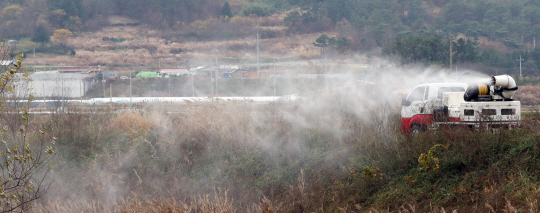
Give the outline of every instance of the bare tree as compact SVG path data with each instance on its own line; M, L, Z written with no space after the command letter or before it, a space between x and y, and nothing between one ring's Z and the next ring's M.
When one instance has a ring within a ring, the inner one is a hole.
M2 68L0 72L0 118L0 125L4 126L0 133L0 212L24 212L30 209L33 201L39 198L46 192L50 185L46 178L52 168L52 164L47 164L54 155L53 147L56 140L54 136L51 142L51 145L47 145L48 141L45 128L31 130L29 123L30 116L27 110L32 98L27 87L30 78L27 72L22 73L22 62L23 56L19 55L16 61L9 60L9 47L4 41L0 47L0 57L2 64Z

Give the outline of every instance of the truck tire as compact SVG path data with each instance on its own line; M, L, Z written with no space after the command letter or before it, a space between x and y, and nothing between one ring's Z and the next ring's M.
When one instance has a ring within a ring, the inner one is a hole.
M421 125L417 123L414 123L411 125L410 132L414 134L420 133L425 131L425 130Z

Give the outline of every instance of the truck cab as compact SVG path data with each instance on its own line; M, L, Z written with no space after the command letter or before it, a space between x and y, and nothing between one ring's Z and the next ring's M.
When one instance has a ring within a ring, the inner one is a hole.
M434 111L440 108L444 108L443 101L443 94L449 92L465 92L468 86L466 83L433 83L429 84L423 84L416 86L406 98L402 100L401 121L403 132L418 132L426 130L428 126L432 124L434 119Z

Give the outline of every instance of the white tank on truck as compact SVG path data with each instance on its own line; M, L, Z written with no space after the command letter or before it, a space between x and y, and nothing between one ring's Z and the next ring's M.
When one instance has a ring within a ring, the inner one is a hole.
M506 75L492 76L491 82L481 82L477 84L455 83L439 83L423 84L416 86L408 96L408 97L402 100L401 120L403 132L420 132L429 129L437 129L443 126L465 125L475 129L484 128L515 128L520 126L521 122L521 106L519 101L514 101L512 97L518 88L513 77Z

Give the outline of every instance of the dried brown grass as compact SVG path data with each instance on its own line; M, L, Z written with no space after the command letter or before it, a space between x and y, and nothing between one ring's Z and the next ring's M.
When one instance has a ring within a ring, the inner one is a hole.
M37 203L29 212L34 213L57 212L57 213L80 212L98 212L102 213L115 212L125 213L132 212L172 213L227 213L242 212L273 213L282 212L279 206L274 206L272 202L264 196L259 203L254 203L250 206L240 207L236 207L233 200L230 199L226 191L218 189L211 195L207 194L196 196L192 196L183 200L170 198L147 200L142 200L135 194L126 199L115 204L110 208L103 204L95 201L84 200L76 201L55 199L44 203Z
M335 172L335 166L325 166L305 176L304 170L294 171L300 173L292 185L283 189L275 188L275 194L286 195L284 204L271 205L270 198L260 200L264 195L271 196L272 186L263 186L259 189L243 188L253 182L251 170L257 174L259 168L245 167L246 173L233 174L240 182L222 182L231 194L221 194L219 198L205 196L215 185L209 184L225 178L223 171L235 172L233 168L240 164L251 165L251 160L245 161L245 157L258 153L278 153L293 162L304 145L295 139L309 134L302 130L308 128L317 137L313 143L346 144L354 144L357 139L353 137L336 138L338 134L356 134L356 132L345 133L342 124L355 119L327 105L328 114L317 113L312 107L326 107L316 103L307 105L263 105L217 101L210 103L200 103L177 106L178 114L164 114L160 105L149 105L137 112L126 111L115 114L55 114L53 119L63 125L54 133L63 136L59 143L66 151L61 154L58 165L57 180L50 195L53 200L38 207L45 212L100 212L114 208L119 211L139 211L161 212L170 209L180 212L189 210L218 208L231 210L225 204L232 204L232 198L242 204L233 205L239 212L252 211L278 212L282 209L301 208L308 209L316 203L312 200L323 200L328 198L321 188L313 188L310 178L314 178L313 173L325 174ZM349 151L343 146L331 158L339 159L339 155ZM370 127L366 127L363 133L370 134ZM138 197L125 198L137 193ZM214 170L199 174L202 170ZM231 153L231 158L222 155ZM71 167L85 167L80 170ZM72 162L81 161L80 165ZM325 204L321 209L328 208ZM331 133L335 130L341 133ZM182 201L184 197L190 198Z
M129 111L125 110L120 112L119 112L109 125L108 129L109 128L117 128L122 130L126 135L135 136L146 135L150 131L158 128L159 124L159 115L146 114L136 111Z
M375 209L360 207L365 204L354 197L371 188L384 186L385 182L336 189L334 180L358 180L360 176L353 175L351 161L358 156L388 172L402 169L410 161L416 162L419 155L443 139L448 143L458 145L476 136L477 132L462 129L454 130L449 129L417 135L400 135L398 110L387 106L369 110L363 109L351 103L353 95L341 97L317 95L325 101L311 100L304 103L273 104L262 105L220 101L173 106L181 113L173 114L164 113L164 104L146 105L137 112L126 111L111 115L90 115L102 117L86 117L80 114L58 115L57 122L66 121L60 135L68 135L68 144L92 135L91 157L84 158L84 170L67 174L61 180L62 188L74 189L66 197L37 205L36 212L280 212L327 211L358 212L389 212L385 208ZM537 185L525 176L515 175L506 177L509 183L521 184L517 190L505 191L505 181L480 183L484 188L480 198L476 197L464 207L467 212L489 211L488 204L493 209L499 211L525 207L532 212L537 211L539 192ZM452 202L443 208L435 206L429 209L413 202L409 205L398 204L389 210L404 212L449 212L456 208ZM279 162L279 169L291 169L283 175L293 181L258 178L278 169L261 164L258 160ZM481 158L475 151L486 145L485 138L478 138L477 143L468 144L459 154ZM524 119L523 123L530 132L537 132L538 115ZM505 143L507 131L493 137L489 143ZM297 158L313 150L326 152L311 158ZM214 183L228 188L226 192L214 191ZM58 168L67 167L71 159L63 159ZM275 153L269 158L259 157L268 153ZM307 163L293 167L300 159ZM234 181L220 181L234 176ZM71 152L86 144L80 143ZM457 196L470 196L463 192ZM236 173L237 167L243 167Z
M218 191L212 196L206 194L198 196L193 196L183 201L171 198L167 198L158 200L150 200L142 201L137 195L133 195L117 204L115 204L110 208L98 202L90 201L81 201L59 200L50 201L46 203L40 203L34 206L34 207L30 212L34 213L55 212L59 213L76 212L100 212L104 213L111 212L117 212L121 213L136 212L169 213L227 213L240 212L233 206L233 201L228 198L226 191ZM271 207L266 200L261 208L258 204L254 204L253 208L262 209L271 209ZM273 211L264 211L268 213Z
M45 56L47 63L60 66L79 65L113 65L117 66L158 64L158 58L162 58L162 64L176 65L180 61L189 58L196 60L204 60L215 57L229 57L249 59L256 57L256 36L235 39L216 41L187 41L177 42L167 41L159 37L159 32L142 27L127 27L107 27L96 33L85 33L69 39L67 45L76 49L76 56ZM274 16L261 18L261 36L260 44L261 48L260 57L271 58L317 58L321 55L319 48L313 46L313 42L321 33L297 35L285 35L286 28L280 25L283 16ZM129 38L122 42L116 43L102 40L102 37ZM184 52L180 54L170 54L171 49L180 49Z
M236 212L236 208L233 205L233 201L227 197L227 192L216 192L212 198L208 194L192 197L187 201L180 201L173 199L152 200L146 201L141 201L135 196L114 207L114 212L119 212L123 213L134 212L172 213L231 213Z
M517 89L515 96L513 97L517 100L521 101L522 106L523 105L540 105L540 86L537 86L527 85L522 87L520 87L518 91Z

